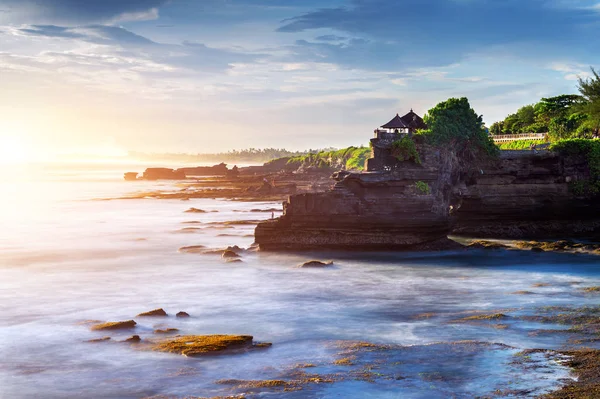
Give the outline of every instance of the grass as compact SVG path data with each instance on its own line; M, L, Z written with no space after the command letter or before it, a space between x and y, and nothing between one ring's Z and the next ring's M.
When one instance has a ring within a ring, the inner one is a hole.
M302 166L306 167L311 166L324 169L331 168L342 168L348 170L356 170L360 171L364 170L364 164L371 154L371 149L368 147L350 147L340 150L315 153L301 156L293 157L288 160L287 166L291 168L296 169Z
M547 143L543 140L517 140L512 142L500 143L496 145L502 150L529 150L532 145L539 145Z
M185 356L197 356L222 352L231 349L237 349L245 347L252 347L253 336L243 335L193 335L191 336L179 336L172 339L161 341L153 345L152 349L157 351L181 354Z

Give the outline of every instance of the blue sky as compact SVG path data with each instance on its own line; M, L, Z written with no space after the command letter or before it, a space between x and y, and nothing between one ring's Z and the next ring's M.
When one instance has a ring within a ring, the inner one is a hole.
M600 0L115 0L0 0L0 135L16 135L26 146L51 151L111 151L122 150L208 152L238 148L274 146L298 149L366 144L374 128L412 107L420 114L449 97L466 96L488 124L544 96L576 92L576 76L587 76L590 66L600 66Z

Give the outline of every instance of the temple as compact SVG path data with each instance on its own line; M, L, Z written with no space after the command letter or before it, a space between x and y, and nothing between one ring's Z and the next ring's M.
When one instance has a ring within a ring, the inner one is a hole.
M401 117L397 113L394 118L374 131L375 137L371 139L372 157L366 161L366 171L375 171L388 170L397 163L396 159L391 155L392 143L405 137L411 137L416 130L426 129L427 127L422 118L411 109L409 113Z

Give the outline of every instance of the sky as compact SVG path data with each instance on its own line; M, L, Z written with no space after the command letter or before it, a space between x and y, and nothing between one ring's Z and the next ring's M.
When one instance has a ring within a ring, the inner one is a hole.
M270 147L304 149L367 144L375 128L412 109L421 114L447 98L466 96L488 125L543 97L576 92L577 76L588 77L590 65L600 68L600 0L85 0L0 0L0 158L22 158L52 154L118 155L127 151L207 153L233 149Z

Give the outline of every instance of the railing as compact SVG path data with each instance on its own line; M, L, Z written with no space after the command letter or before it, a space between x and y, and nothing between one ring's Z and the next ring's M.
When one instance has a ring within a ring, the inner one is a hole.
M495 143L501 143L514 141L521 140L542 140L546 139L547 133L524 133L522 134L498 135L493 135L492 137Z

